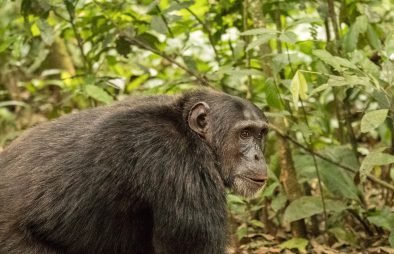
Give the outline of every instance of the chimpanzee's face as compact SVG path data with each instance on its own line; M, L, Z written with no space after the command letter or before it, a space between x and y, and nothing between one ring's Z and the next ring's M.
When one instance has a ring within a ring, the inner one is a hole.
M191 127L195 131L201 136L207 140L215 150L218 158L222 177L226 186L231 188L235 193L246 196L251 196L263 187L267 178L267 167L263 152L264 145L268 129L268 123L263 113L254 105L249 102L236 97L229 97L230 99L222 104L223 109L214 104L210 106L204 102L197 103L190 113L190 119L196 119Z

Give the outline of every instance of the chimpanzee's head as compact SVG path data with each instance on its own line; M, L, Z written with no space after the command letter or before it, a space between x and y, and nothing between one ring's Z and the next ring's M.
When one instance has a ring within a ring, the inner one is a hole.
M264 144L268 130L268 125L267 120L263 113L256 106L249 102L240 98L221 93L217 93L213 98L212 95L200 96L200 101L194 103L189 112L188 119L188 124L190 128L202 138L212 147L220 166L220 173L226 186L231 188L238 194L246 196L251 196L264 186L267 178L267 168L265 159L263 153Z

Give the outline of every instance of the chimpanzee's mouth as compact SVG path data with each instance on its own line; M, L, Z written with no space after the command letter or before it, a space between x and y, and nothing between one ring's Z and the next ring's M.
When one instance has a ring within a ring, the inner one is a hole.
M262 185L265 183L266 179L265 177L245 177L245 179L247 179L249 181L255 183L253 184Z

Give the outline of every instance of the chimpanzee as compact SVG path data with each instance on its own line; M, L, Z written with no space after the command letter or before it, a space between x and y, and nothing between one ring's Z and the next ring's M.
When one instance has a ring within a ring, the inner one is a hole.
M239 194L250 196L257 192L264 184L267 177L262 148L267 132L267 119L257 107L246 100L211 90L197 90L174 96L156 96L131 98L113 105L100 107L64 116L54 121L42 124L25 132L0 154L0 253L5 254L112 254L148 254L152 253L191 254L225 254L227 243L225 187L229 187Z

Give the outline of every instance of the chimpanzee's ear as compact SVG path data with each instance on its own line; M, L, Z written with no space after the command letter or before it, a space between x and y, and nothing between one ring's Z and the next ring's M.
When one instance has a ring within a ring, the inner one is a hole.
M207 133L209 122L208 114L210 109L209 105L205 102L199 102L194 105L193 106L190 111L188 117L188 124L191 129L202 137L207 138Z

